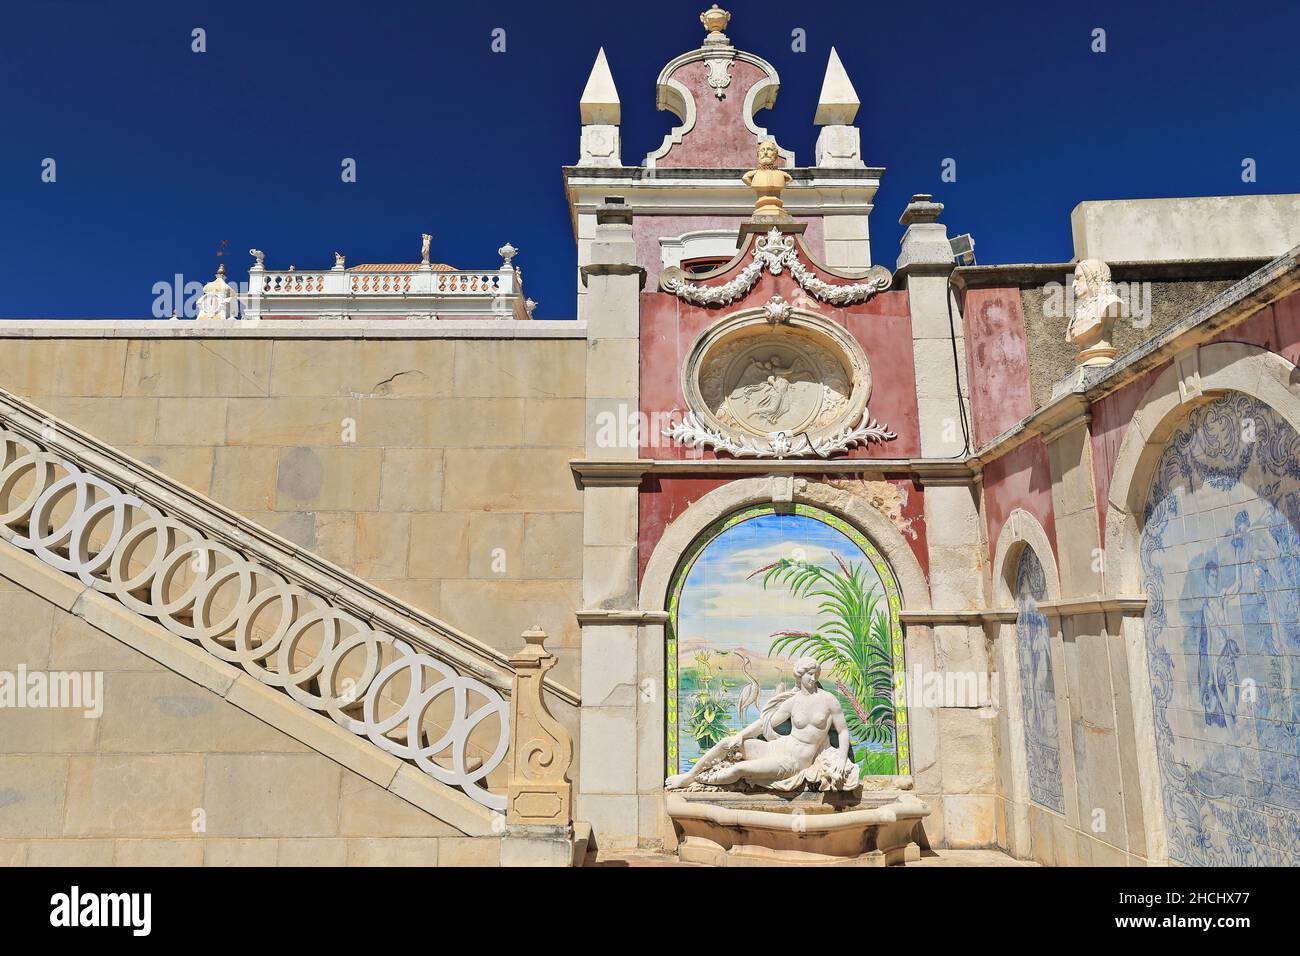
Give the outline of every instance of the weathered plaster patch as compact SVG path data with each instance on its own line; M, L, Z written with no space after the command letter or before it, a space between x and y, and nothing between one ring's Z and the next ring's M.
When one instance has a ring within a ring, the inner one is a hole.
M828 483L857 497L861 498L886 517L904 536L916 541L917 533L913 526L914 518L903 515L908 499L908 491L905 486L882 480L872 481L860 478L828 477Z

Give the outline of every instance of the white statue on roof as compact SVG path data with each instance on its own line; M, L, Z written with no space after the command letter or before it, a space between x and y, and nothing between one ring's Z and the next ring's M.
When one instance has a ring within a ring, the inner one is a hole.
M213 280L204 285L202 294L199 299L197 319L201 321L234 319L238 318L238 303L235 291L226 281L224 264L222 264Z

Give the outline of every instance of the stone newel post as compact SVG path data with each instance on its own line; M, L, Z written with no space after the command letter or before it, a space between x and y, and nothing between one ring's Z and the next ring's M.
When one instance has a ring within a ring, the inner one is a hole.
M557 661L543 646L547 634L536 625L522 634L526 645L509 659L514 671L511 706L510 766L506 815L506 834L502 846L502 866L573 866L573 835L572 786L568 775L573 756L573 742L559 721L549 712L544 699L544 677Z
M509 660L514 670L511 721L511 758L507 805L507 825L572 826L572 789L568 774L573 754L573 744L566 731L548 710L543 695L544 676L556 663L556 657L544 649L546 632L536 626L522 635L526 646Z

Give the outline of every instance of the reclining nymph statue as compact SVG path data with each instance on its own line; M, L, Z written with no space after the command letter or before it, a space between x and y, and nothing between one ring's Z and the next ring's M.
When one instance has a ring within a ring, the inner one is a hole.
M766 704L759 718L734 735L720 741L707 751L688 772L670 776L665 782L666 790L711 788L742 789L748 787L790 792L804 789L831 790L854 790L860 786L859 767L850 759L848 727L839 700L819 685L820 665L815 659L804 657L793 661L795 689L778 694ZM777 730L789 721L790 733L782 734ZM831 730L836 734L836 745L831 745Z

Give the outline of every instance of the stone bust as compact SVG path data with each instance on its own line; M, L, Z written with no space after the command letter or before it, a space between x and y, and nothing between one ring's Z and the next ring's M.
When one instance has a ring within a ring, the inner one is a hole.
M1109 365L1117 352L1110 342L1115 318L1119 315L1121 301L1114 291L1110 268L1104 261L1097 259L1083 259L1076 266L1073 279L1074 310L1066 332L1066 340L1080 349L1079 356L1080 365L1090 367Z
M843 710L837 698L819 686L820 665L814 658L804 657L792 661L795 689L776 694L763 708L759 718L733 736L719 741L697 761L690 771L666 778L665 790L708 787L730 789L753 787L788 792L810 787L821 790L852 790L860 786L859 767L849 759L849 733ZM782 734L777 729L789 721L790 733ZM837 737L835 747L829 742L832 729Z
M782 191L792 178L785 170L777 167L776 162L779 154L776 142L772 140L764 140L758 144L756 168L744 173L742 181L756 193L753 219L789 219L783 207Z

